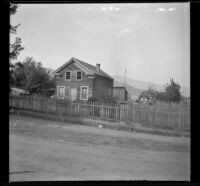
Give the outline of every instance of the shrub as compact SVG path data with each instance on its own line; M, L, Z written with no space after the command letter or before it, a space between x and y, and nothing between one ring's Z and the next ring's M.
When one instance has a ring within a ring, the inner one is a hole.
M99 99L94 97L90 97L88 100L88 102L96 102L101 100Z
M88 99L88 102L97 102L110 103L115 104L118 102L113 98L111 98L103 96L101 98L91 97Z

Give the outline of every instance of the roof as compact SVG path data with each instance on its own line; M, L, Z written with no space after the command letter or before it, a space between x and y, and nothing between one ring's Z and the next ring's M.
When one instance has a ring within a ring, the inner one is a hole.
M72 57L71 59L55 71L55 73L57 73L63 69L65 67L71 63L74 62L79 65L79 67L85 71L87 75L95 75L93 74L99 75L110 79L114 79L102 70L100 68L100 71L98 71L96 70L96 66L90 64L80 60L76 58Z
M117 87L112 87L114 88L118 88L127 89L125 87L119 86Z
M27 94L30 93L22 89L14 87L11 87L11 90L17 93Z

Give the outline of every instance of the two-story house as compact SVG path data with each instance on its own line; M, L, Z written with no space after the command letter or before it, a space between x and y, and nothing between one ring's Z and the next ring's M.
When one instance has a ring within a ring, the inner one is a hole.
M112 98L113 90L113 78L111 77L100 68L100 64L96 64L96 66L87 63L82 61L75 58L71 58L71 59L55 71L56 81L56 94L57 98L75 100L87 100L91 97L96 98Z

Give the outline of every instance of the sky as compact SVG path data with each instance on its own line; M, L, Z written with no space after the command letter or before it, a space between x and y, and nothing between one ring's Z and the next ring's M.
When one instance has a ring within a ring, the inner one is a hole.
M21 24L17 30L17 34L10 34L11 42L16 36L22 38L22 46L26 48L20 54L17 60L22 61L27 57L32 57L37 61L42 62L43 66L55 70L73 57L84 61L96 66L96 62L101 64L101 69L112 76L118 75L124 76L126 67L126 77L138 80L151 82L158 84L165 84L169 82L170 77L183 86L190 87L190 7L189 3L131 3L110 4L106 3L104 4L20 4L17 13L11 16L11 24L16 25Z

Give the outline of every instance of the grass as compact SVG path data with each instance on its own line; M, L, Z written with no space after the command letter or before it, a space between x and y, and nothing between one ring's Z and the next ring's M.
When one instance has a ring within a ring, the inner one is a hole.
M132 123L118 122L114 122L98 120L93 119L89 118L78 117L70 116L60 116L56 114L51 114L36 112L28 111L22 110L24 111L18 111L14 110L13 109L12 114L18 114L26 116L31 116L36 118L52 120L53 121L59 121L66 122L79 125L84 125L97 127L101 124L103 128L107 128L117 130L119 130L131 132L136 132L152 134L158 135L169 136L182 136L189 137L191 133L187 132L176 131L164 129L157 129L154 127L149 127L137 126L136 124Z
M33 117L28 117L11 115L10 120L10 133L17 135L21 135L29 137L35 137L44 138L48 140L76 143L81 144L104 145L111 145L113 146L135 148L155 150L170 150L177 151L179 150L184 152L190 150L183 144L178 144L165 141L156 140L150 137L146 139L137 138L134 134L132 135L125 133L112 133L111 131L105 132L101 132L102 129L84 128L76 128L70 127L71 123L57 122L53 122L53 121L37 119Z

